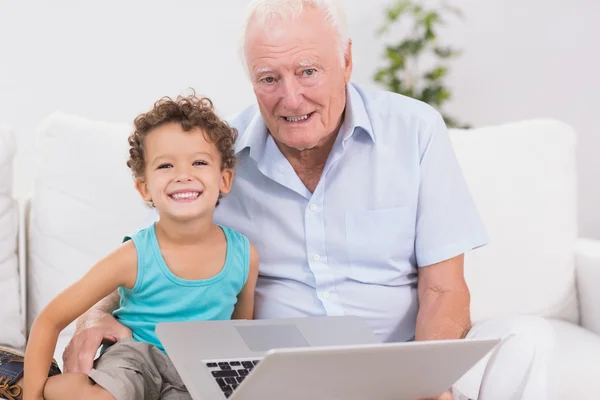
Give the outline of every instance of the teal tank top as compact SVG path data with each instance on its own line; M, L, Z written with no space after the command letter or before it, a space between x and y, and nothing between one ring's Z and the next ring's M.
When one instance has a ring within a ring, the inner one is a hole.
M227 241L225 264L221 271L215 276L202 280L187 280L179 278L169 270L159 248L154 224L123 240L132 240L136 248L138 259L138 271L135 286L130 290L124 287L119 287L120 307L112 313L121 323L131 329L134 340L152 344L164 352L164 348L155 333L156 323L163 322L205 320L225 320L231 318L239 294L246 282L248 275L250 256L248 239L241 234L224 226L220 226L224 233ZM202 256L198 255L198 267L202 268Z

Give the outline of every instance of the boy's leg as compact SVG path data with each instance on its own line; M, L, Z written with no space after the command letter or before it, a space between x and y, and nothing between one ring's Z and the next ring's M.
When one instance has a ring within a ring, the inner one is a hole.
M86 374L78 373L66 373L49 378L44 389L44 398L47 400L77 400L81 399L98 400L116 400L106 389L92 382Z
M153 361L151 354L152 345L131 340L122 340L109 347L96 361L93 369L89 374L90 380L110 393L115 400L135 400L139 399L150 400L158 400L162 383L159 373Z
M0 399L17 400L21 400L22 398L24 363L24 354L5 348L0 348ZM49 371L48 376L52 376L62 373L54 359Z
M167 355L155 347L152 349L154 361L157 366L163 381L162 384L160 398L162 400L193 400L171 361Z
M168 385L163 390L162 394L160 398L162 400L192 400L190 394L185 390Z

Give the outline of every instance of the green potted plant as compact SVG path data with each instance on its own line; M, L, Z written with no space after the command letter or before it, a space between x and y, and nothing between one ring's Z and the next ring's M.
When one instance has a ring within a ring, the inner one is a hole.
M460 51L448 46L441 45L437 32L439 27L445 24L447 15L462 16L458 9L442 3L436 7L426 8L421 2L412 0L397 0L386 9L386 19L383 25L378 29L378 35L389 34L391 28L400 26L409 32L401 36L400 40L386 45L384 65L376 71L374 79L388 90L420 100L433 106L441 113L448 127L459 128L468 128L469 126L446 114L442 110L443 104L451 98L451 92L444 82L449 70L450 60L460 55ZM422 62L425 58L432 65L425 68Z

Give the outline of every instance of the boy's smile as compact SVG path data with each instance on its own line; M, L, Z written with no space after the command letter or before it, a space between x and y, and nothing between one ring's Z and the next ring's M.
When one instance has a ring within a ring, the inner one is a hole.
M175 201L180 202L188 202L197 200L199 196L204 192L200 191L191 191L187 189L181 189L183 190L173 192L168 194L169 197Z

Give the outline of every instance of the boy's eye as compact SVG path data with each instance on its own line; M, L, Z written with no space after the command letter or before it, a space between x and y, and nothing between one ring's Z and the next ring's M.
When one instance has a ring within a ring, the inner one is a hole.
M196 161L192 164L195 166L208 165L208 163L204 161Z
M166 164L163 164L159 165L157 169L162 169L171 168L172 166L172 164L164 163Z

